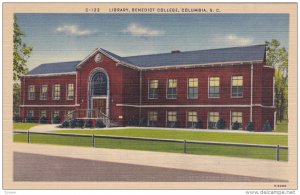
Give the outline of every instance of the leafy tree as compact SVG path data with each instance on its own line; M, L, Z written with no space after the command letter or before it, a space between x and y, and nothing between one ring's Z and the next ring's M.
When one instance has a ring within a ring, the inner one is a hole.
M20 84L18 83L14 83L13 86L13 112L14 116L18 116L19 114L20 96L20 92L21 94L20 88Z
M288 110L288 57L288 53L285 48L280 46L280 42L274 39L270 42L266 42L267 49L267 53L266 60L267 65L273 66L275 69L275 102L277 113L277 120L283 120Z
M27 73L28 69L27 68L27 61L32 51L32 47L27 46L24 42L23 44L22 37L26 36L24 35L26 34L22 31L21 30L19 25L18 25L16 16L14 14L14 28L13 41L14 45L13 58L13 77L14 81L18 81L20 79L20 75L23 74Z

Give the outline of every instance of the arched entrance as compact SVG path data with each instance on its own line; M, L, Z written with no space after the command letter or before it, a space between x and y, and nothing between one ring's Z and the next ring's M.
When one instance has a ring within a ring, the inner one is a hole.
M102 114L107 115L105 116L109 117L109 78L107 73L104 69L100 68L96 68L90 73L89 80L89 102L88 106L91 111L90 113L89 111L89 116L90 118L94 118L99 117L99 113Z

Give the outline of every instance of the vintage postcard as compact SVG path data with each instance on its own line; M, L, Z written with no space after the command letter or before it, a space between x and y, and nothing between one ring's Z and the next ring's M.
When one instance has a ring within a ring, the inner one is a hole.
M287 194L293 194L297 188L297 17L297 3L83 3L3 3L3 150L3 188L7 190L28 189L220 189L279 190Z

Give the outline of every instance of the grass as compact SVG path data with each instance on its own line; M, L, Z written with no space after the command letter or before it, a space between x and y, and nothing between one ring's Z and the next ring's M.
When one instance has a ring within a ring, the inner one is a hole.
M39 125L43 125L39 123L13 123L13 129L16 130L28 130L32 127Z
M276 160L276 150L274 149L257 148L247 147L225 146L220 146L197 144L193 144L187 143L187 154L208 155L228 156L235 157L252 158L259 159L263 159ZM154 141L121 140L120 139L100 138L95 138L96 148L126 149L134 150L153 151L164 152L183 153L184 144L182 143L162 142ZM31 134L31 143L47 144L64 145L79 146L88 147L92 147L92 137L69 137L65 136L49 135ZM17 134L13 137L15 142L27 142L27 134ZM287 162L288 156L288 150L280 150L280 159Z
M254 134L242 133L232 133L212 132L200 132L173 130L144 129L131 128L125 128L127 129L111 130L60 130L56 132L61 133L84 134L106 135L119 136L132 137L155 138L168 139L187 140L204 141L227 142L242 143L257 144L282 145L287 146L288 142L287 135Z
M278 121L277 125L276 123L276 128L275 132L283 132L287 133L288 131L288 122L289 121L285 120L281 122Z

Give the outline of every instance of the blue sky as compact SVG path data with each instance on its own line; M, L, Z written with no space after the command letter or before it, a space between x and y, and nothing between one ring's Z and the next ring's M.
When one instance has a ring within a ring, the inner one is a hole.
M121 56L127 56L169 52L176 49L184 51L207 49L262 44L267 40L276 39L280 41L282 45L288 49L288 37L289 19L287 14L217 14L215 15L207 14L99 14L17 14L18 22L21 28L26 34L24 41L27 45L33 46L33 52L28 62L29 70L42 63L81 60L84 58L96 48L103 48Z

